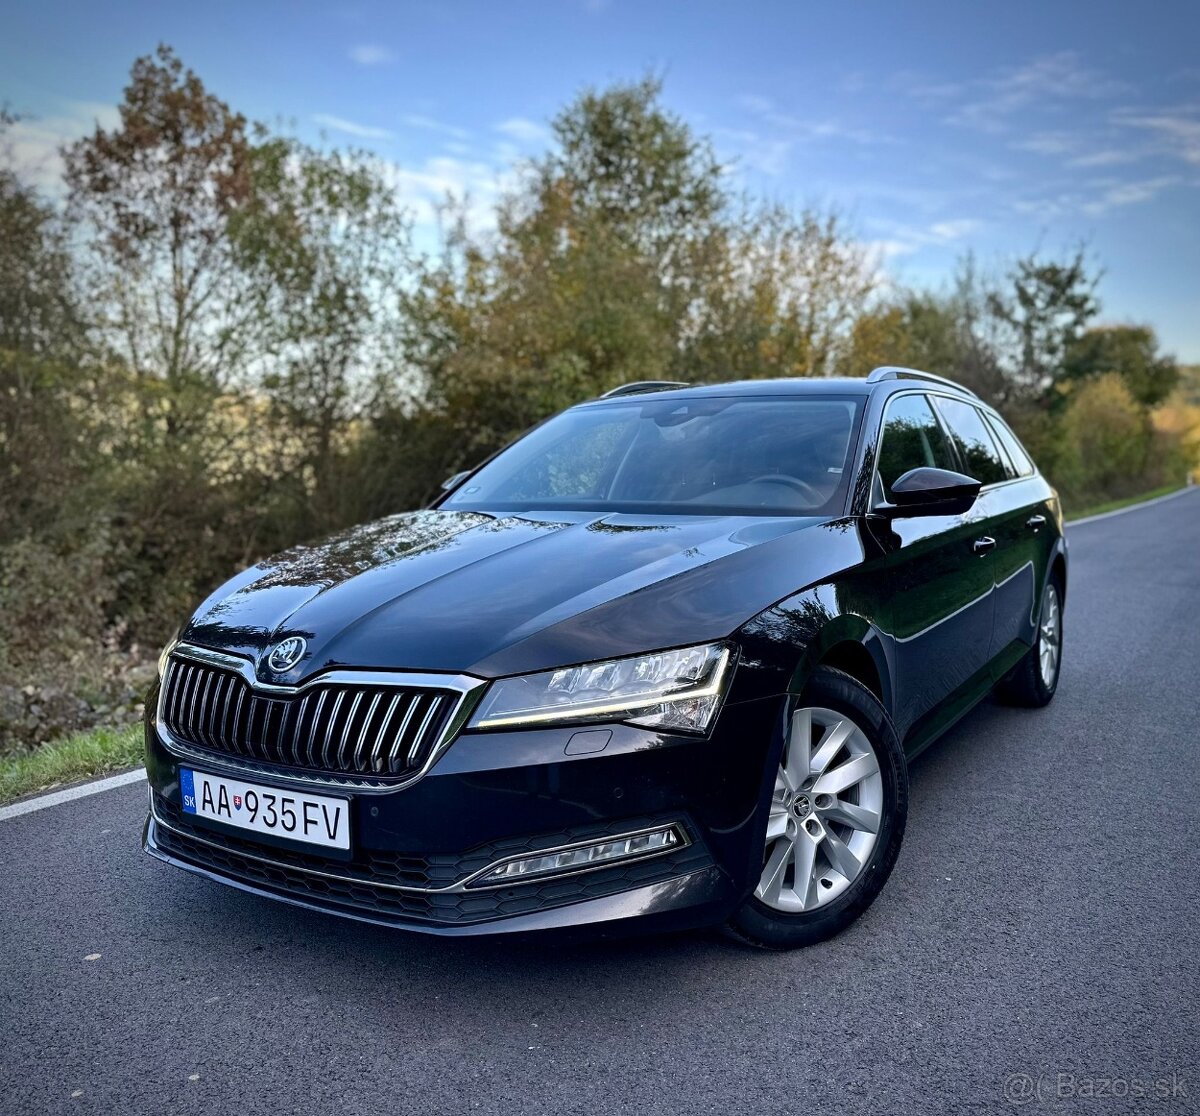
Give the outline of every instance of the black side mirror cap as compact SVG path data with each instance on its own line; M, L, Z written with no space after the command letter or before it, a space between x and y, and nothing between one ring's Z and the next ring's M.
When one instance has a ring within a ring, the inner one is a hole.
M961 473L932 467L919 467L904 473L891 487L892 503L879 505L874 509L877 514L889 518L907 518L963 514L974 505L981 487L981 482Z

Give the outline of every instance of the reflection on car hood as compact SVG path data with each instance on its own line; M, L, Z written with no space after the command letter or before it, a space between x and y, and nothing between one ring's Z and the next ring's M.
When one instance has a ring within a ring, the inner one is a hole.
M857 536L847 522L788 517L600 515L578 512L494 516L480 513L432 510L399 515L353 530L320 545L294 549L243 572L204 602L183 634L190 642L248 655L256 661L284 633L307 638L309 652L288 675L272 676L260 662L261 675L290 683L333 666L467 672L487 677L721 638L776 600L861 558Z

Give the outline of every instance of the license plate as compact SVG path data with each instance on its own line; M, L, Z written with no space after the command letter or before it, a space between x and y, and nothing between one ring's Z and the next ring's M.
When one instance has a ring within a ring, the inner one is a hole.
M348 850L350 845L349 826L349 802L345 799L286 791L181 768L180 775L183 809L186 813L242 829L319 846Z

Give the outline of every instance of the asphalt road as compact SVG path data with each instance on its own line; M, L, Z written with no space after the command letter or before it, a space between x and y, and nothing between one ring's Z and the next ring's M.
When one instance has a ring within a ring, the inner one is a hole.
M586 946L438 941L368 928L243 895L151 861L137 847L146 799L140 783L0 823L0 1112L7 1113L562 1113L1005 1112L1039 1086L1026 1111L1197 1111L1200 1107L1200 758L1200 491L1072 530L1065 666L1058 698L1043 712L984 705L914 764L908 834L891 882L866 917L835 941L795 954L761 954L709 933Z

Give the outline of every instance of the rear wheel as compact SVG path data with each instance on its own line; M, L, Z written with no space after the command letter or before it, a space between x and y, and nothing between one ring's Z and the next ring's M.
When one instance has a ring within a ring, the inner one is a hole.
M1062 600L1060 586L1055 578L1051 578L1046 584L1040 605L1037 634L1033 645L1010 675L1002 682L1001 691L1003 696L1014 703L1031 707L1043 707L1051 701L1056 691L1060 673L1063 638Z
M812 944L833 936L851 923L870 905L885 883L899 851L906 821L908 788L904 756L888 715L871 692L843 672L824 667L817 669L792 714L769 809L759 882L730 924L733 932L757 945L780 949Z

